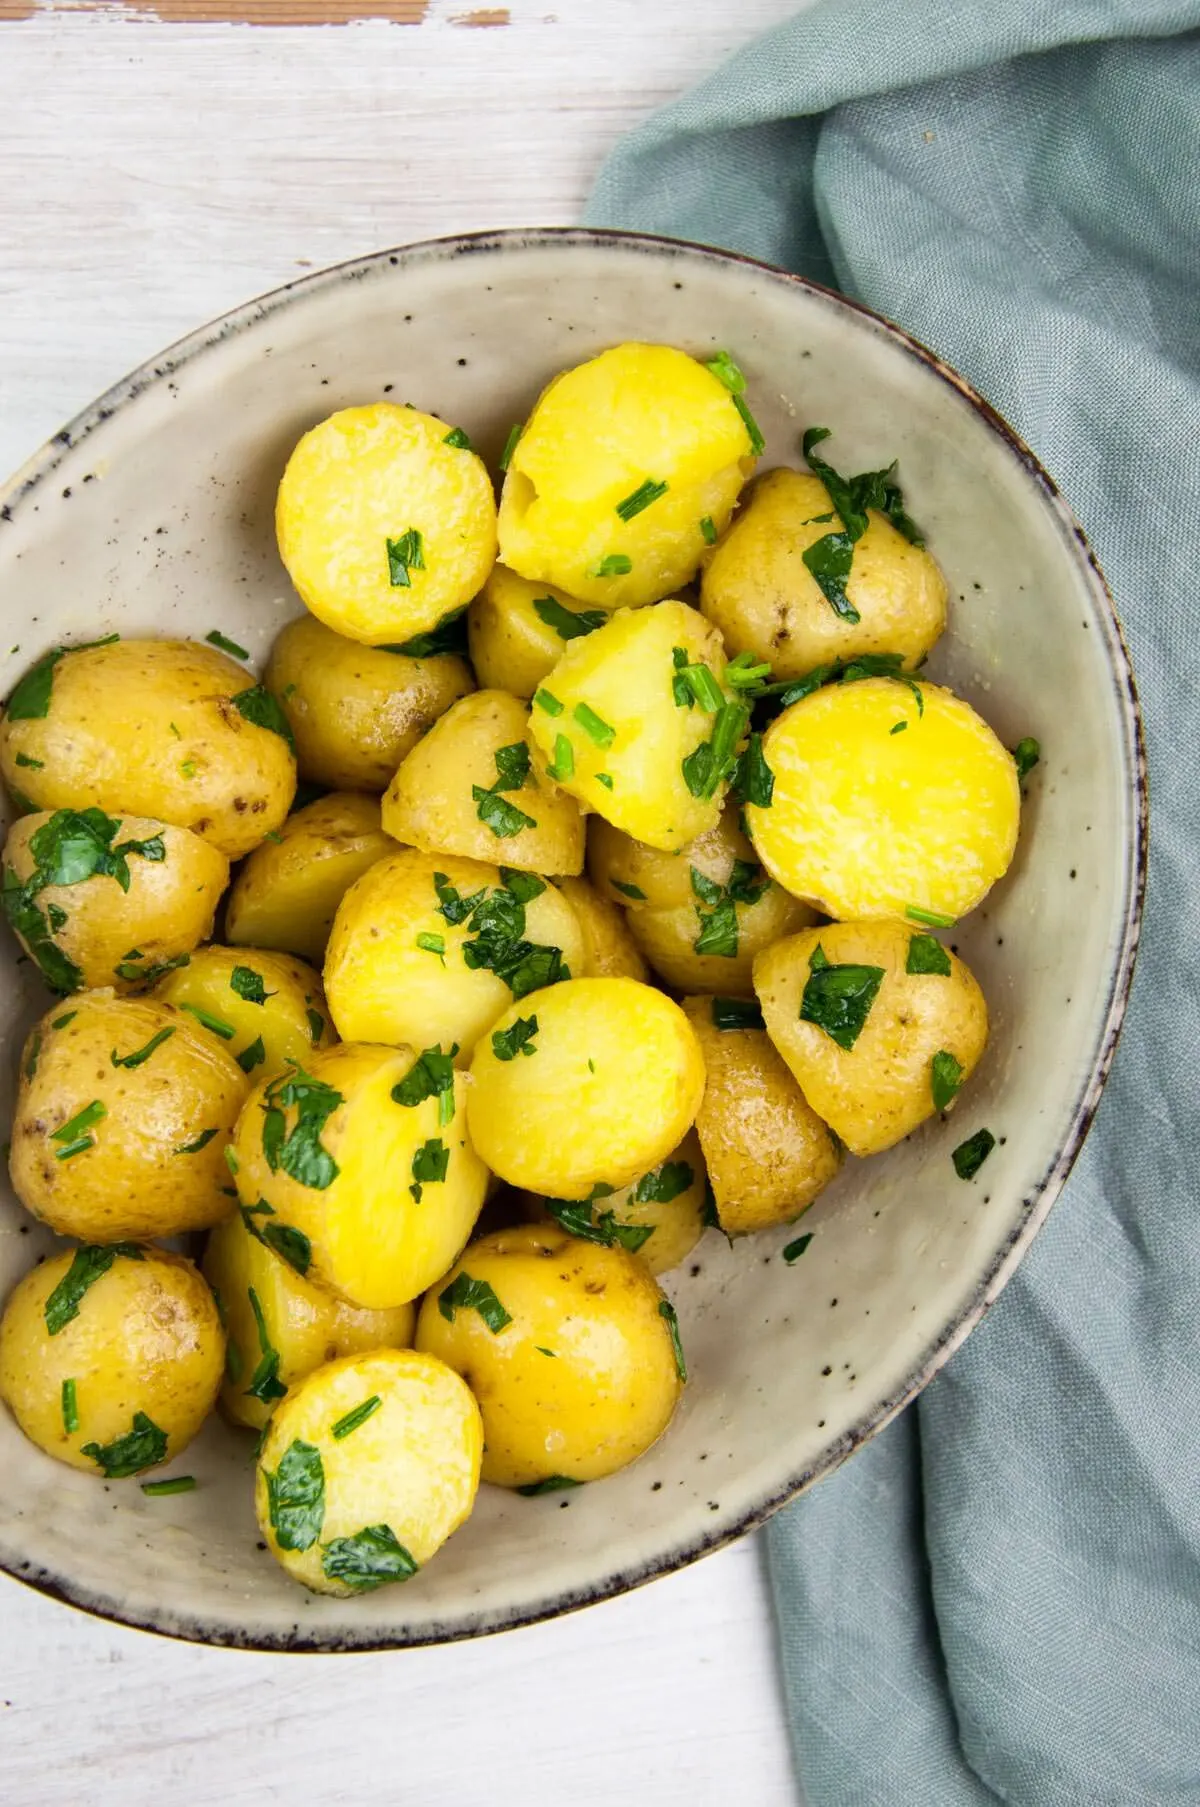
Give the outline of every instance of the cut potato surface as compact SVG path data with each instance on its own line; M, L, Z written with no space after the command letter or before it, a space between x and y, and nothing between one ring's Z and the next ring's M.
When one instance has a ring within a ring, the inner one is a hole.
M226 938L231 944L275 948L318 963L323 957L337 907L348 888L374 864L395 849L393 840L382 831L378 799L352 793L335 793L319 799L290 815L274 838L260 845L243 865L228 897L225 926Z
M319 974L304 962L289 955L267 950L210 945L194 954L186 966L169 974L156 988L155 996L187 1013L202 1030L218 1039L246 1074L258 1076L278 1071L289 1062L302 1063L315 1047L324 1047L333 1039Z
M693 1129L665 1161L629 1185L588 1201L547 1200L536 1194L522 1194L522 1207L533 1222L554 1222L573 1235L608 1246L622 1247L642 1260L652 1274L664 1273L677 1266L699 1241L705 1226L705 1167L698 1138Z
M556 887L572 908L579 926L583 942L583 955L577 977L626 977L646 982L649 976L647 967L628 928L624 912L602 895L585 878L565 877L555 881Z
M993 732L965 701L932 684L874 678L822 688L783 711L764 736L764 754L775 779L771 807L746 806L745 815L755 847L770 872L787 890L837 918L905 917L947 925L977 906L1011 861L1019 828L1020 800L1015 762Z
M299 595L315 616L340 634L369 645L404 644L466 605L482 585L496 557L496 511L489 473L472 449L454 442L450 425L415 409L381 402L339 411L307 433L292 452L279 487L276 522L280 554Z
M528 700L558 660L566 644L604 624L608 611L593 604L587 605L548 584L524 578L497 563L479 596L471 604L467 617L470 657L481 686L505 691Z

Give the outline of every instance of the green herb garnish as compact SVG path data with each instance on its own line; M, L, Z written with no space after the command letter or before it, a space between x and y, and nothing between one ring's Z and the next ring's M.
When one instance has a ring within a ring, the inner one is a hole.
M595 744L603 750L611 746L615 738L616 730L599 716L588 704L581 702L574 707L573 718Z
M548 776L561 783L574 775L574 756L572 743L566 735L558 734L555 738L555 748L553 762L546 768Z
M810 973L804 991L799 1014L800 1020L814 1024L845 1050L852 1050L865 1024L885 974L883 968L861 964L830 964L818 943L810 959Z
M439 900L439 911L450 925L458 925L468 917L485 896L486 887L464 899L444 873L436 872L433 879L435 890Z
M813 1233L806 1233L784 1247L782 1254L784 1260L789 1266L799 1259L805 1252L813 1240Z
M700 528L705 544L712 545L716 543L718 534L715 524L711 516L705 516L700 519Z
M670 1301L663 1299L658 1306L659 1315L667 1322L678 1378L683 1383L687 1383L688 1373L680 1335L677 1311Z
M173 1155L190 1155L202 1151L215 1137L219 1133L217 1127L210 1127L205 1129L192 1141L173 1150Z
M78 1314L82 1299L90 1287L109 1271L118 1256L139 1260L144 1259L143 1250L136 1244L124 1242L108 1245L83 1245L75 1250L70 1267L46 1299L44 1313L47 1334L52 1337L60 1333Z
M387 538L386 545L390 586L395 587L411 587L410 571L425 569L423 537L419 530L411 528L397 538Z
M1012 752L1017 771L1018 782L1023 782L1029 772L1040 762L1040 746L1038 741L1031 737L1023 737Z
M150 1497L161 1497L189 1492L196 1489L197 1483L192 1475L185 1475L156 1481L141 1483L141 1492Z
M711 1005L711 1017L714 1027L721 1031L742 1030L761 1030L765 1028L761 1007L754 1001L722 997L713 997Z
M939 1050L931 1059L931 1093L935 1111L944 1111L956 1095L962 1084L964 1076L964 1067L952 1053L946 1050Z
M747 745L736 762L731 786L743 802L762 808L770 808L773 800L774 777L764 755L762 735L756 731L750 734Z
M546 882L533 873L501 865L500 870L502 884L520 904L525 905L546 891Z
M677 705L691 708L695 702L708 713L716 714L727 700L708 664L702 663L676 664L673 680L673 693Z
M455 1109L454 1096L454 1057L458 1051L458 1044L452 1044L449 1053L443 1053L440 1043L423 1051L405 1077L391 1091L391 1100L405 1107L414 1108L427 1098L436 1097L438 1101L438 1126L446 1126L453 1118Z
M67 1435L74 1435L79 1430L79 1420L77 1402L77 1382L72 1378L63 1380L61 1387L61 1412L64 1431Z
M904 511L902 493L894 480L895 464L885 470L862 473L847 480L813 452L813 448L831 435L825 427L813 427L803 433L802 448L807 464L825 485L843 529L820 538L803 553L803 560L837 615L850 622L858 622L861 616L847 598L845 586L850 574L854 547L868 528L868 508L880 511L903 536L916 546L924 543L916 526Z
M59 647L47 652L15 686L7 701L5 711L8 721L46 718L49 711L54 670L66 649Z
M604 578L628 575L632 570L632 561L626 554L610 554L601 559L591 575L598 578Z
M537 827L537 821L502 797L493 789L485 789L477 785L472 785L472 797L476 804L478 817L497 838L511 838L526 829Z
M406 1580L418 1572L419 1565L386 1523L367 1527L350 1537L335 1539L323 1548L322 1567L326 1578L340 1582L357 1593L371 1591L383 1585Z
M472 450L470 439L463 429L455 427L443 437L443 443L456 449Z
M328 1188L340 1171L337 1162L320 1141L321 1132L329 1118L345 1102L342 1094L324 1082L313 1078L294 1063L290 1072L271 1081L264 1095L263 1152L272 1173L281 1169L300 1184L319 1191ZM294 1107L298 1113L291 1131L287 1130L285 1112Z
M218 630L213 629L205 636L206 642L242 661L250 659L250 652Z
M695 1178L694 1169L685 1161L667 1161L640 1178L632 1193L632 1202L637 1205L651 1202L668 1203L680 1196L692 1186Z
M684 779L691 794L699 799L707 800L715 796L721 783L733 775L737 767L736 748L749 723L749 710L741 702L725 702L717 713L711 739L704 742L681 762Z
M923 934L916 934L910 937L905 970L908 975L930 974L949 977L952 971L949 953L934 936Z
M502 472L507 472L514 454L523 432L523 424L517 423L510 428L499 462L498 468Z
M533 1039L538 1029L537 1016L525 1018L518 1017L506 1031L493 1031L491 1039L494 1056L502 1062L511 1062L519 1053L525 1056L532 1056L536 1051Z
M166 1026L151 1037L143 1047L125 1056L118 1055L115 1049L110 1054L111 1063L114 1068L136 1068L148 1060L155 1050L175 1033L174 1026Z
M315 1046L320 1040L325 1028L325 1018L311 1006L306 1012L307 1021L310 1033L310 1040Z
M553 629L562 640L566 641L587 635L604 625L611 617L603 610L571 611L550 596L534 598L532 605L535 612L542 622Z
M37 769L44 769L44 762L35 758L30 757L22 752L18 752L15 759L15 763L18 768Z
M453 1322L458 1310L475 1310L492 1334L499 1334L513 1321L511 1315L506 1311L488 1282L474 1279L466 1271L461 1271L450 1285L443 1289L438 1296L439 1313L449 1322Z
M371 1417L382 1405L382 1399L378 1394L374 1394L337 1420L332 1427L332 1435L335 1440L344 1440Z
M230 978L230 989L239 997L246 1001L261 1005L265 1004L267 998L276 994L267 992L261 975L252 968L238 964L233 968Z
M203 1027L223 1040L232 1040L236 1033L234 1025L206 1010L189 1002L181 1002L177 1007L193 1016Z
M957 918L917 906L909 903L905 909L905 915L910 921L933 927L944 928L953 927Z
M427 932L420 932L416 937L416 946L423 951L431 952L439 958L445 967L445 939L443 935Z
M595 1212L595 1192L592 1198L584 1200L566 1200L547 1197L543 1200L548 1213L569 1235L606 1247L620 1247L631 1253L637 1253L654 1233L653 1224L635 1224L618 1221L612 1209ZM603 1188L605 1194L612 1188Z
M642 484L616 505L615 512L624 522L628 522L668 492L669 484L665 481L657 481L647 478Z
M403 643L385 644L377 649L417 659L430 658L445 655L463 655L466 651L466 609L461 608L443 616L433 628L411 637Z
M278 701L263 685L258 684L233 696L228 700L250 724L280 735L291 751L295 755L295 742L291 727Z
M275 1472L263 1471L267 1487L269 1520L281 1549L304 1552L317 1541L324 1523L325 1503L325 1483L323 1463L318 1448L297 1438L287 1447Z
M98 1099L92 1101L58 1129L51 1132L51 1139L63 1144L56 1152L56 1159L61 1161L72 1157L94 1146L95 1138L88 1133L95 1125L107 1116L107 1107Z
M627 898L634 901L646 901L646 893L637 886L619 881L614 879L610 879L611 886Z
M409 1190L415 1201L421 1202L424 1184L445 1182L451 1152L439 1138L429 1138L414 1153L411 1166L412 1180Z
M131 1430L104 1447L92 1441L82 1446L82 1453L94 1461L108 1479L129 1477L164 1460L167 1453L167 1436L146 1414L139 1411L133 1415Z
M551 1475L535 1482L518 1486L515 1490L518 1495L525 1497L533 1497L574 1488L584 1484L577 1480L563 1475Z
M535 692L533 700L535 705L552 717L561 716L565 706L559 699L542 687Z
M508 985L515 999L571 976L569 968L556 947L532 943L524 938L526 922L524 902L508 885L466 900L447 896L443 902L443 914L449 907L457 913L450 920L461 921L463 910L469 911L473 938L463 943L462 958L469 970L491 969ZM445 875L435 874L435 885ZM447 884L443 887L447 894L454 889Z
M141 956L131 951L114 969L116 976L133 983L151 984L172 971L187 967L190 963L190 954L183 953L164 960L143 965L137 964Z
M243 1072L249 1074L259 1065L265 1063L266 1055L265 1044L262 1036L260 1035L235 1056L237 1063Z
M272 1404L286 1395L288 1388L278 1377L281 1360L281 1354L272 1344L264 1313L256 1291L250 1286L248 1296L256 1326L260 1352L260 1358L245 1394L267 1405Z
M754 654L744 651L727 663L724 674L725 682L732 688L751 694L756 694L762 691L770 677L771 668L768 663L756 659Z
M970 1180L975 1176L995 1146L995 1137L988 1129L982 1128L953 1150L952 1157L956 1172L961 1179Z

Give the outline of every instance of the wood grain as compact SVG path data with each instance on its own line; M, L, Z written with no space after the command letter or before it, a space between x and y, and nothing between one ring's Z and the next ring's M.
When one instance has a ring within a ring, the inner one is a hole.
M27 20L37 13L98 13L125 20L151 20L175 24L237 24L272 27L339 25L374 19L402 25L421 25L429 10L429 0L385 0L378 5L359 0L245 0L239 5L230 0L121 0L43 0L40 6L25 0L0 0L0 22Z

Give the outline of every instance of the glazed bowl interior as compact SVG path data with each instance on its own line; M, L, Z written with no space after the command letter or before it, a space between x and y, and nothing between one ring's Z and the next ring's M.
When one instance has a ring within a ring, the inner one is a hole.
M663 241L581 232L530 232L442 242L376 256L296 284L198 333L104 397L0 492L0 586L7 645L0 667L3 689L47 646L110 632L196 636L218 626L263 657L279 626L300 610L275 553L271 510L282 463L298 435L333 408L390 394L460 424L491 460L551 374L623 339L664 340L701 354L729 346L745 368L770 463L799 463L798 434L810 423L831 427L830 457L844 471L899 462L907 500L951 582L952 623L928 670L969 697L1009 745L1030 734L1042 743L1014 869L951 938L978 974L993 1013L990 1051L949 1124L932 1123L889 1154L848 1168L804 1220L814 1240L795 1266L783 1263L784 1231L729 1245L713 1230L667 1285L679 1308L691 1377L675 1423L661 1444L621 1475L569 1494L527 1499L485 1486L472 1519L427 1569L407 1585L349 1601L310 1597L286 1579L258 1543L252 1508L252 1439L213 1420L182 1463L201 1483L193 1494L146 1500L135 1482L105 1484L48 1460L0 1412L0 1561L12 1573L126 1622L215 1642L286 1648L356 1648L467 1636L566 1610L675 1567L732 1536L834 1466L924 1383L996 1295L1053 1200L1090 1120L1119 1024L1133 956L1141 872L1137 717L1128 665L1103 583L1053 485L964 385L893 328L832 295L745 261ZM5 1001L0 1068L8 1097L22 1036L47 999L7 935L0 954ZM49 1242L8 1195L0 1211L0 1286L5 1292ZM999 1141L976 1181L957 1178L950 1149L982 1125Z

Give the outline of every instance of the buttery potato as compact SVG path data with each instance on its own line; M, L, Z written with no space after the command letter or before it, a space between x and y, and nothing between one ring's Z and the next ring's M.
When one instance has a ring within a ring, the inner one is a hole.
M572 596L609 607L644 605L667 596L693 577L708 539L724 528L754 460L751 432L728 386L703 365L671 346L626 343L556 377L544 390L511 455L499 512L500 559L523 577L557 585Z
M748 831L765 866L786 889L837 919L911 916L914 921L946 926L975 907L1008 868L1016 843L1021 806L1014 758L968 704L950 692L926 683L875 678L821 688L783 711L764 736L763 752L775 779L771 806L746 805Z
M811 1106L856 1156L877 1153L895 1144L937 1111L947 1109L978 1063L987 1039L987 1008L980 988L965 964L929 934L899 921L838 922L800 932L758 955L754 981L769 1034Z
M296 769L279 705L236 661L212 647L190 641L132 639L46 654L11 694L0 727L0 776L41 810L99 808L109 813L145 816L188 829L231 858L241 857L283 822L295 791Z
M825 536L842 532L842 524L819 477L779 468L761 476L734 523L708 557L701 585L701 609L720 630L732 653L748 652L771 665L775 680L795 679L824 663L871 653L902 653L905 670L917 667L936 643L946 624L947 588L945 578L928 551L905 538L880 511L869 509L867 530L855 544L844 593L858 620L847 619L831 606L804 561L803 554Z
M826 1125L812 1109L764 1030L756 1026L741 1026L748 1013L728 1006L734 1001L710 996L686 998L683 1007L700 1043L708 1078L696 1126L720 1225L731 1236L791 1221L808 1207L839 1171L842 1155Z
M667 852L676 851L717 823L735 752L747 726L747 714L718 681L726 663L720 638L693 608L674 600L637 610L622 610L588 637L571 641L534 700L529 726L532 738L547 760L551 776L583 804L637 840ZM681 666L705 667L722 708L715 714L674 694ZM728 739L727 758L699 752L719 732Z
M489 1177L469 1138L464 1103L467 1082L441 1050L345 1044L314 1052L304 1066L262 1081L249 1096L236 1126L232 1160L239 1199L255 1230L302 1275L361 1309L387 1310L407 1303L445 1272L465 1244L484 1201Z
M470 1513L478 1488L482 1435L479 1410L462 1380L442 1363L410 1350L381 1349L330 1363L310 1374L274 1412L259 1458L256 1483L256 1515L267 1546L288 1573L315 1592L347 1597L406 1579L427 1563Z
M479 458L445 422L415 409L380 402L339 411L304 434L290 457L277 493L276 524L280 556L301 598L316 617L338 633L368 645L404 643L465 606L483 583L496 557L496 511L490 476Z
M290 1062L301 1065L315 1047L326 1047L333 1039L320 977L313 968L289 955L265 950L211 945L194 953L186 967L170 973L156 988L154 996L188 1013L204 1031L218 1038L247 1075L262 1067L264 1075L277 1072Z
M279 949L312 961L322 960L337 907L350 886L395 846L382 829L377 799L352 793L334 793L312 802L288 817L276 836L260 845L243 864L230 892L226 908L225 931L229 943Z
M211 1231L202 1268L218 1302L227 1336L226 1374L221 1393L221 1407L232 1421L261 1430L279 1399L324 1362L385 1347L401 1348L411 1344L415 1313L411 1303L383 1311L357 1309L303 1278L248 1226L262 1219L235 1213Z
M497 563L479 596L471 603L467 616L469 657L482 687L506 691L517 697L529 699L560 657L566 643L602 626L608 614L604 608L588 607L552 586L521 577Z
M347 1041L457 1045L459 1065L467 1064L476 1041L515 997L582 970L585 954L583 935L571 905L555 887L528 875L484 863L402 849L370 869L346 894L335 919L324 968L326 995L337 1032Z
M26 1436L47 1454L74 1467L111 1479L140 1473L178 1455L194 1437L215 1404L224 1358L224 1338L213 1296L193 1265L181 1256L132 1244L113 1247L87 1246L55 1254L25 1275L9 1297L0 1322L0 1394Z
M676 1354L673 1310L642 1262L622 1250L579 1240L550 1225L528 1225L490 1235L471 1245L450 1275L425 1298L418 1317L417 1346L467 1377L484 1420L483 1479L496 1484L535 1491L600 1479L637 1460L667 1429L687 1374Z
M24 1206L60 1233L99 1243L174 1235L211 1226L230 1210L225 1150L248 1084L227 1050L188 1016L157 1000L124 998L97 990L53 1008L29 1035L22 1056L10 1160L11 1183Z
M470 669L462 658L451 655L412 658L394 650L370 648L336 633L309 614L286 624L275 640L263 680L279 701L294 734L300 778L339 791L382 792L408 752L451 703L475 688Z
M705 1168L696 1131L690 1131L670 1158L631 1184L587 1201L548 1200L536 1194L522 1194L522 1207L533 1222L556 1222L571 1235L610 1246L624 1247L643 1261L653 1275L667 1272L687 1257L704 1231Z
M382 801L383 828L397 841L437 854L452 853L477 860L502 859L507 865L544 874L578 875L583 865L584 823L576 800L546 780L529 745L530 711L521 701L499 690L481 690L456 702L400 765Z
M572 908L580 929L583 941L583 954L577 977L626 977L645 982L649 977L647 967L627 926L624 913L583 878L568 877L555 880L556 887Z
M620 1188L650 1171L671 1154L693 1122L704 1090L704 1070L696 1038L679 1007L655 989L624 977L568 980L515 1002L477 1043L471 1065L468 1117L473 1142L487 1166L512 1186L558 1198L587 1199L597 1184Z
M174 965L211 934L215 912L229 875L229 862L220 851L188 831L142 816L111 817L95 809L41 812L18 819L10 829L3 855L3 906L8 921L53 989L64 992L103 986L126 992L146 983L156 971Z

